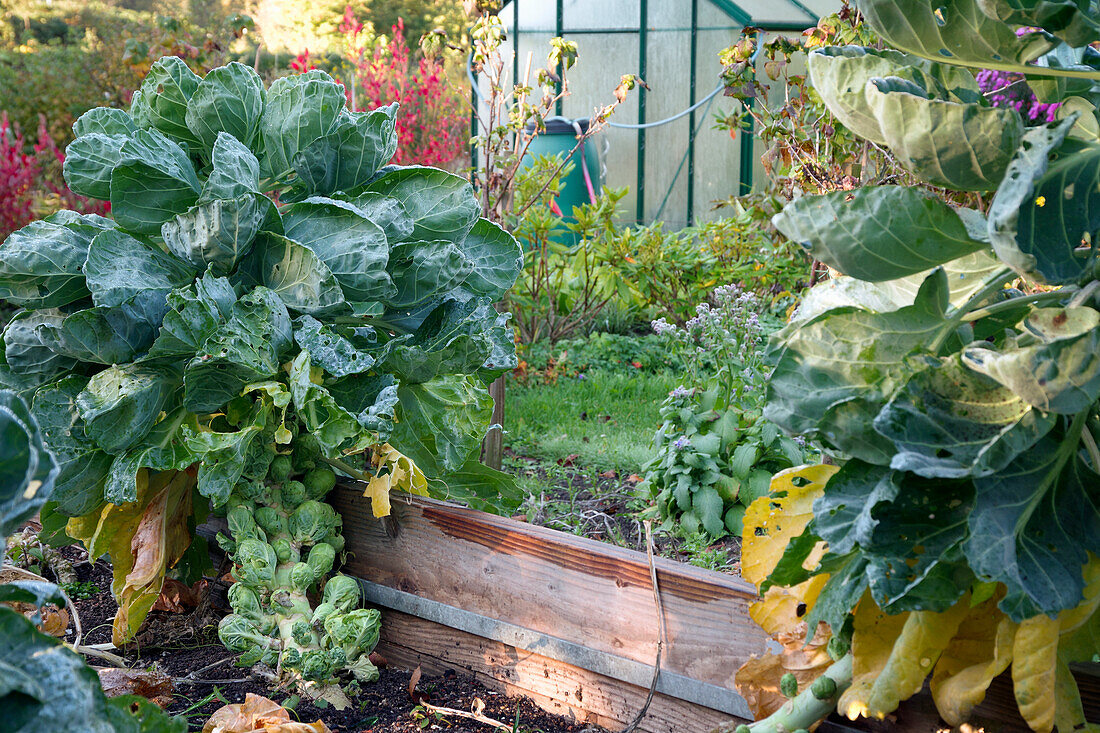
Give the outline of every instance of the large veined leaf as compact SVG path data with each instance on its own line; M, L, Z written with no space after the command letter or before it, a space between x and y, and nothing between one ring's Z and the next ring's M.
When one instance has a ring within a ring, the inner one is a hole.
M52 310L20 311L9 322L3 333L3 340L6 364L17 374L37 378L40 384L49 381L76 365L76 359L55 352L50 346L49 340L39 329L43 326L60 327L65 317L63 312Z
M397 137L395 133L395 122L398 105L396 102L369 112L343 112L333 130L304 147L291 161L301 182L309 193L327 195L337 191L346 191L366 184L377 171L390 161L397 149Z
M6 537L17 530L22 523L33 516L51 496L59 470L57 463L45 447L39 425L24 401L9 390L0 390L0 553L4 552Z
M280 359L290 344L290 319L282 302L262 288L257 288L232 305L230 318L206 339L201 349L188 364L184 373L185 407L199 414L216 411L241 393L246 385L275 377L279 370Z
M111 195L112 215L125 229L142 234L158 234L162 224L177 214L183 213L195 203L201 190L200 182L187 153L175 142L155 130L139 130L123 146L120 152L120 160L111 173Z
M442 170L430 167L414 166L391 171L383 175L368 186L367 191L379 193L398 199L412 219L414 226L410 239L427 241L436 240L459 242L470 232L479 217L480 209L470 183L466 180Z
M260 174L259 163L255 155L243 144L227 133L219 133L213 146L211 171L203 187L199 202L205 202L220 199L235 199L245 194L258 192L260 188L259 178Z
M167 297L168 310L163 319L161 331L148 354L153 358L186 356L191 358L205 342L230 316L232 307L238 298L227 278L216 278L208 272L190 286L173 291Z
M305 315L295 320L294 338L297 344L304 350L309 352L312 361L334 377L341 377L365 372L375 365L375 359L369 354L360 350L346 338L311 316Z
M956 478L968 476L985 476L1000 470L1019 454L1032 446L1055 425L1055 415L1036 410L1011 390L963 365L957 357L949 357L934 367L918 372L880 413L874 424L877 431L894 441L898 451L891 463L892 467L932 478Z
M978 7L988 15L1003 22L1030 27L1038 27L1053 34L1071 46L1082 47L1100 39L1100 25L1093 9L1089 7L1090 3L1079 0L977 0Z
M459 247L473 266L473 270L463 283L463 287L475 295L488 297L495 301L499 300L514 284L523 267L523 252L513 236L494 223L483 218L478 220Z
M112 173L121 160L121 151L128 139L128 135L118 134L110 135L96 132L82 135L71 142L66 148L63 166L63 174L67 185L75 193L104 201L110 199Z
M136 295L119 306L97 306L68 315L59 323L44 323L38 330L39 336L47 347L55 353L81 361L108 365L132 361L150 347L156 339L161 320L168 308L163 296L147 291Z
M1030 335L1039 338L1039 343L1023 346L1015 339L1005 343L1000 350L983 345L973 345L965 349L961 358L966 366L991 378L1013 392L1023 401L1041 410L1064 414L1076 414L1086 409L1100 397L1100 313L1090 308L1070 306L1063 308L1043 308L1035 311L1023 322Z
M918 85L893 77L870 80L865 91L867 104L879 121L885 143L896 157L914 174L930 183L960 190L993 191L999 184L1024 132L1023 120L1014 109L989 107L976 103L962 103L935 98Z
M817 437L852 455L876 463L888 463L893 451L891 444L872 430L871 423L881 407L912 374L907 360L927 347L944 326L944 312L947 305L947 277L940 269L924 282L914 304L885 314L846 308L833 310L784 332L774 371L769 381L765 417L791 432Z
M184 61L176 56L165 56L153 63L140 88L134 93L131 104L130 114L139 127L152 128L195 147L201 147L201 140L187 127L186 114L189 101L201 84L201 78L191 71Z
M138 501L138 483L140 472L144 467L160 471L183 470L203 459L205 455L194 450L187 440L190 431L196 431L193 425L194 419L181 405L164 416L138 444L114 458L107 475L103 491L105 499L114 504Z
M900 473L881 466L877 466L850 459L825 485L823 494L814 503L814 532L829 544L830 552L840 555L847 554L857 547L870 545L872 534L878 522L872 511L881 504L890 504L897 497L902 477Z
M973 239L956 211L940 199L916 188L897 186L870 186L851 191L839 191L817 196L805 196L790 203L773 217L773 223L781 233L804 247L812 258L822 261L848 275L864 281L877 282L909 276L988 247L987 243Z
M447 375L423 384L399 385L398 394L400 399L399 418L390 442L431 475L439 475L438 471L455 470L466 464L478 450L491 421L493 402L486 389L472 377L465 375Z
M75 138L90 134L117 135L127 137L138 130L138 128L131 116L125 111L120 109L107 107L98 107L89 110L81 115L74 123L72 129ZM69 153L66 149L66 158Z
M1013 27L986 14L980 6L989 0L860 0L859 6L867 22L880 37L893 47L928 59L980 69L994 69L1033 74L1100 80L1100 71L1084 68L1058 69L1031 63L1054 47L1055 41L1043 33L1033 33L1017 36Z
M324 71L312 70L305 73L280 78L271 84L261 119L260 127L265 153L263 161L265 175L278 180L292 173L294 157L318 138L331 132L347 103L342 88Z
M366 303L379 301L393 297L395 289L386 267L390 255L387 237L381 227L361 214L357 208L345 202L318 197L287 207L282 213L284 230L287 237L309 248L327 265L339 284L346 300L351 303Z
M77 405L85 426L85 433L108 453L117 454L131 447L146 435L155 423L179 385L179 377L173 369L149 365L131 364L111 367L94 375L77 398Z
M195 277L195 270L182 260L117 230L108 230L97 235L90 245L84 271L88 287L97 306L119 306L141 294L159 295L162 300L172 290L192 282Z
M339 284L330 269L313 251L299 243L285 237L264 231L258 237L251 251L241 263L237 275L244 287L249 288L262 285L274 291L289 309L308 314L317 315L346 309L346 304Z
M90 242L95 235L81 231L76 227L38 220L12 233L0 248L0 297L13 304L35 308L53 308L77 301L89 295L82 268L87 256Z
M377 434L377 441L387 441L391 436L396 418L396 408L398 404L397 382L392 375L384 374L365 376L360 374L334 380L326 384L326 388L338 405L352 415L364 429Z
M387 269L397 291L385 300L391 308L409 308L427 301L433 297L447 292L464 282L473 271L473 266L458 246L448 241L422 242L401 242L391 249Z
M228 275L248 250L258 233L275 213L275 207L269 199L259 193L246 193L234 199L220 199L198 204L186 212L165 223L160 230L166 247L179 258L198 268L209 269L216 275Z
M240 430L223 433L204 429L197 430L184 426L186 449L201 458L197 475L197 487L200 493L210 499L215 506L220 506L228 500L234 486L240 479L247 469L252 447L262 435L268 419L268 408L258 407L245 421Z
M326 455L335 456L346 450L362 450L375 442L374 437L357 419L352 413L338 404L332 395L321 383L321 370L311 366L309 351L301 351L290 367L290 389L295 409L309 431L317 440Z
M254 147L266 94L262 80L255 70L238 62L231 62L224 66L213 69L199 82L188 102L185 113L185 122L188 129L206 151L210 151L222 133L227 133L248 147Z
M46 445L57 460L59 472L51 499L58 504L57 511L69 516L80 516L90 512L102 503L104 483L113 458L101 450L87 434L77 406L77 397L87 384L87 378L74 376L65 378L39 389L34 397L32 410L41 427Z
M1085 252L1075 253L1085 236L1092 236L1100 226L1100 145L1067 144L1066 150L1058 151L1077 118L1073 117L1053 126L1037 127L1029 130L990 206L989 217L990 240L999 257L1023 275L1055 285L1076 281L1084 272L1088 260Z
M940 97L954 101L975 102L980 99L980 91L972 74L956 67L937 64L890 49L876 49L857 46L819 48L807 55L807 64L812 82L828 108L839 121L859 136L881 145L886 143L881 123L866 103L866 84L873 78L898 77L913 82L928 90L935 89Z
M395 198L372 192L366 192L347 200L372 221L382 228L391 244L407 239L412 234L414 226L412 218L401 203Z
M1004 583L1009 589L999 608L1017 622L1040 613L1052 614L1080 603L1084 584L1082 568L1091 553L1100 554L1100 477L1078 454L1077 435L1066 436L1068 440L1051 433L997 474L975 480L976 502L969 521L970 536L963 547L970 565L980 578Z

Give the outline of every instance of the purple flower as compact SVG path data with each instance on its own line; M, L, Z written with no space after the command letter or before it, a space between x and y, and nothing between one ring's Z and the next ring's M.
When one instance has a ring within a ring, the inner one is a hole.
M694 391L683 386L678 386L669 393L671 397L680 399L690 397Z
M686 450L685 449L690 446L690 440L685 436L679 436L673 443L673 447L678 451Z

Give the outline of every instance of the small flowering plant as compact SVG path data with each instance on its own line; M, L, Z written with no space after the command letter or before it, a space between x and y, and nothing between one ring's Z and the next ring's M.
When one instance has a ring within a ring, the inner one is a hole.
M767 492L774 472L805 462L807 451L804 442L781 435L778 427L762 418L762 401L769 372L763 363L762 342L766 334L758 312L762 306L756 295L729 284L716 288L711 303L698 304L695 316L681 328L661 319L653 322L654 331L665 338L670 351L681 353L688 384L673 388L660 409L662 424L654 436L655 457L643 467L646 479L639 485L640 496L653 502L647 513L665 520L667 530L678 524L688 535L702 531L714 538L739 533L746 506Z

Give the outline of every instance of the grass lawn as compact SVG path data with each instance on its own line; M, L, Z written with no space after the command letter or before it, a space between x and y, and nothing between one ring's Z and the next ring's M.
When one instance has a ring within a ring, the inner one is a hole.
M680 383L674 374L624 374L606 371L592 370L583 379L563 376L553 384L526 386L509 379L506 390L505 444L517 453L552 462L576 454L575 462L603 470L611 469L634 474L652 456L651 439L659 424L658 408L670 390Z

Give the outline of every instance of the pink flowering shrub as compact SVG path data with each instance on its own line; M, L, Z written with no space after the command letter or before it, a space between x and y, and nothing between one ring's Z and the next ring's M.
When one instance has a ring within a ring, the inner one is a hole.
M414 60L404 35L404 23L399 19L386 43L374 42L374 37L348 6L339 29L344 38L346 59L352 67L354 89L347 90L349 105L358 110L372 109L396 101L401 103L396 123L398 150L392 162L399 164L418 164L444 167L462 154L466 142L463 133L466 122L463 100L448 84L444 65L438 60L421 56Z
M106 214L109 210L109 203L89 200L70 191L65 184L62 175L64 155L50 134L45 116L40 115L37 140L28 152L27 143L20 129L10 123L6 111L0 114L0 241L35 218L63 208L73 209L85 213Z

